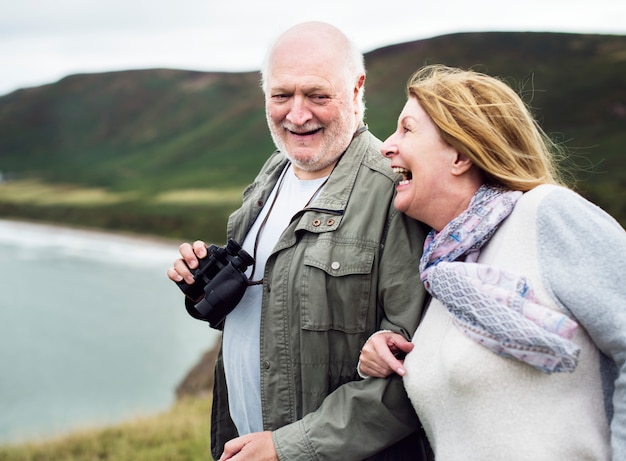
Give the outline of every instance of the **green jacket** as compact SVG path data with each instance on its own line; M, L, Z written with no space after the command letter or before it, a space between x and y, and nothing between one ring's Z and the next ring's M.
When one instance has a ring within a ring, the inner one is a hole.
M355 138L335 168L317 200L294 216L268 259L264 275L260 354L261 390L264 429L272 431L276 449L281 461L309 460L418 459L420 424L399 378L361 380L356 370L360 349L372 333L381 328L400 332L409 338L415 330L426 298L417 270L426 229L393 208L395 175L380 152L380 141L366 131ZM231 215L228 225L228 236L242 242L278 179L287 159L282 154L276 153L269 158L252 185L244 191L242 207ZM216 368L212 423L212 451L218 458L225 443L237 434L228 412L227 394L220 353ZM379 452L408 436L403 443L374 457Z

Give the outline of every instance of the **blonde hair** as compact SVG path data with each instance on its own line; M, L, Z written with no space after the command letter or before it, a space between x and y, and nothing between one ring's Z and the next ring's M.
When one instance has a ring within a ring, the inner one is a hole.
M475 71L448 67L441 65L429 65L415 72L406 85L408 96L416 99L438 128L443 139L459 152L468 156L483 173L486 181L514 190L526 191L545 183L562 184L556 165L556 159L561 153L561 149L542 130L521 98L504 81Z

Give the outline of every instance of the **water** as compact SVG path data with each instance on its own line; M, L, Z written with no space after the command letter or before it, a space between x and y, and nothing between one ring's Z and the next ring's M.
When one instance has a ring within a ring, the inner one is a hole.
M192 319L184 310L181 291L164 274L178 254L176 246L97 233L0 220L0 443L53 436L80 428L102 426L165 410L174 402L176 387L205 351L215 343L218 334L205 323Z

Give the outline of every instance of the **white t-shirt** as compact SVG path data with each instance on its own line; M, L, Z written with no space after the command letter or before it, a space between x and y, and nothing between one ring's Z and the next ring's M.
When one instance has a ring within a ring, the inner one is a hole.
M230 414L240 435L262 431L263 427L260 393L260 323L263 286L259 284L248 287L240 303L226 318L223 331L223 356L229 403ZM247 235L242 246L249 254L255 256L255 273L251 274L252 267L248 268L246 275L252 280L260 280L263 276L266 262L283 231L289 224L293 215L306 206L318 194L327 177L311 180L299 180L289 164L284 172L284 181L279 180L254 224ZM260 230L262 224L271 207L272 212ZM257 235L259 239L255 255L254 248Z

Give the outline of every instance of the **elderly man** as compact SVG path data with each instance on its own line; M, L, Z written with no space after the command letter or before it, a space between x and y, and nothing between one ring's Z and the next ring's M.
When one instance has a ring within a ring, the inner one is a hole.
M212 452L220 460L348 460L419 459L425 453L418 420L399 379L359 379L356 369L360 348L376 329L394 330L407 336L416 329L425 297L417 268L425 233L420 224L398 213L392 206L396 176L380 153L380 141L368 132L363 120L364 58L338 29L325 23L311 22L297 25L281 35L269 52L262 74L268 125L277 150L267 161L253 183L244 193L242 207L230 217L227 231L256 261L247 271L250 282L242 300L224 320L221 351L216 368L212 424ZM190 268L198 268L198 259L207 256L205 243L181 244L181 257L167 273L171 280L194 283Z

